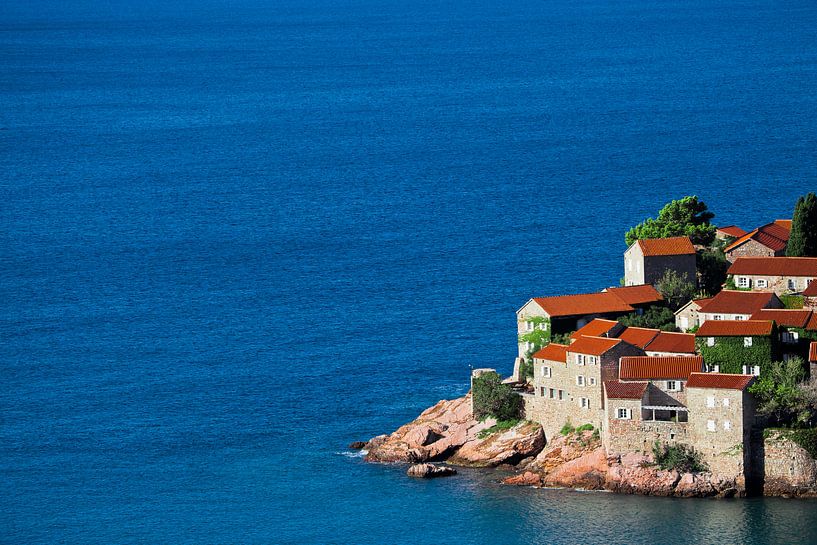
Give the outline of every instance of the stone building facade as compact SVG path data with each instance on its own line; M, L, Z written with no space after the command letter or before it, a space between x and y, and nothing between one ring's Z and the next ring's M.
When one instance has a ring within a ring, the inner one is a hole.
M784 256L790 234L791 220L777 220L777 221L764 225L738 238L725 248L724 252L728 261L732 262L741 257L777 257Z
M817 258L811 257L778 257L774 258L739 258L729 267L727 274L733 277L736 286L740 289L749 289L757 291L773 291L779 295L794 293L800 293L807 290L810 285L817 277Z
M697 283L696 268L696 253L693 245L688 237L673 237L661 239L648 239L636 241L624 252L625 286L645 284L655 284L664 274L668 270L673 270L693 283Z

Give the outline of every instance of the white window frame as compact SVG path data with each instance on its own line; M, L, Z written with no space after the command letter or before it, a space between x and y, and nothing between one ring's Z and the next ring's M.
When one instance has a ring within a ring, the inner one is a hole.
M540 388L540 397L546 397L546 394L547 388L543 386L541 387Z
M789 278L787 281L787 285L789 290L796 290L796 280L792 278Z
M576 364L582 366L585 364L584 361L585 356L582 354L576 354Z
M724 420L722 424L725 431L727 431L731 430L731 422L728 420Z
M723 407L728 407L730 406L730 402L729 398L723 398L722 403Z
M589 409L590 407L589 398L581 397L580 396L579 401L580 407L584 409Z
M551 378L552 376L552 368L548 366L542 366L541 372L541 376L544 378Z
M707 337L707 346L711 347L715 345L715 338L713 337Z
M554 388L549 388L549 399L557 399L556 389Z
M592 365L595 365L597 362L597 357L595 356L588 356L588 363Z
M753 345L753 339L750 335L749 337L744 337L743 342L743 346L746 347L752 347Z
M744 276L739 276L738 279L738 287L744 288L748 288L749 286L749 278Z
M526 320L526 331L530 332L534 330L535 326L535 325L532 321L528 320Z
M620 420L628 420L632 419L632 412L630 408L625 408L619 407L621 408L617 408L616 414L616 418Z
M679 381L675 380L667 380L666 383L666 387L667 391L680 391L680 385Z
M584 386L585 384L585 377L582 375L577 375L576 378L576 382L577 386Z
M708 420L707 423L707 431L714 432L715 432L717 428L716 423L714 420Z
M756 282L756 286L759 288L767 288L768 286L768 281L765 279L758 279Z
M588 381L590 386L594 386L596 385L596 381L595 377L589 377Z
M707 399L707 407L711 408L715 407L715 397L713 396L708 396Z

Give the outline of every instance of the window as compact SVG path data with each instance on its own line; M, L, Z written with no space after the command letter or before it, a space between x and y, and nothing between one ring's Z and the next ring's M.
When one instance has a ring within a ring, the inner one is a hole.
M749 281L748 277L738 277L738 287L744 288L748 288L749 286Z
M759 376L760 374L760 367L758 366L744 366L746 365L742 366L742 370L743 374L750 374L755 376Z
M593 386L596 385L596 381L595 377L589 377L589 385Z
M576 376L576 384L579 386L584 386L585 382L585 377L580 375Z
M727 398L723 398L722 403L723 407L729 407L730 403L730 400Z
M551 378L552 374L552 368L547 366L543 366L542 369L542 377L547 378Z
M723 421L723 429L728 431L729 430L731 429L731 422L727 420Z
M723 316L721 315L714 315L712 319L718 321L723 320Z
M787 285L789 290L795 290L796 288L794 279L788 279Z
M626 408L618 408L616 413L617 415L617 419L631 419L631 410Z
M533 343L528 341L529 342L525 342L525 347L527 351L531 351L534 347Z
M781 334L782 342L790 344L797 343L799 339L799 332L792 332L786 331Z
M549 398L551 399L555 399L556 397L556 391L554 388L550 388L549 391Z
M734 320L738 321L742 321L747 319L748 318L744 315L735 315L734 318Z
M716 425L714 420L708 420L707 423L707 430L712 432L716 431Z
M581 397L580 400L580 406L583 408L589 408L590 406L589 399L587 398Z
M679 384L678 381L673 380L669 380L667 381L666 382L666 387L667 391L676 391L680 390Z
M558 390L558 399L560 400L564 400L564 391L562 390Z
M576 361L577 365L584 365L584 355L580 354L577 354L576 357Z
M712 373L718 373L719 371L719 365L715 364L716 365L709 364L705 364L705 372Z
M744 347L751 347L753 343L753 341L752 337L744 337L743 342Z
M534 323L531 321L526 321L526 331L533 331L534 329Z
M756 286L759 288L766 288L768 285L768 283L766 279L758 279L756 282Z
M715 338L713 337L707 337L707 346L711 347L715 345Z
M597 363L597 359L596 356L589 356L588 359L588 363L592 365L594 365Z
M544 387L540 387L540 395L541 397L545 397L546 388Z
M713 396L708 396L707 399L707 407L715 407L715 397Z
M753 366L751 369L751 374L755 376L759 376L760 374L760 367L758 366Z

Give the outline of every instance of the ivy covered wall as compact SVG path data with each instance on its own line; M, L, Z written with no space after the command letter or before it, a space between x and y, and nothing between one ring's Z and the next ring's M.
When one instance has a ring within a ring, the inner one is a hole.
M708 346L706 337L696 339L697 348L707 366L718 365L721 373L741 374L744 366L759 366L762 372L773 361L779 359L777 352L777 343L772 340L778 335L775 331L771 337L763 336L751 337L753 346L744 346L744 337L715 337L715 346Z

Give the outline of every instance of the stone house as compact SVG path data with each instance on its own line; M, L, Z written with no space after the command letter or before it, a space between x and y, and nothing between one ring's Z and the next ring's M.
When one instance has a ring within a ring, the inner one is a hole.
M641 310L662 301L661 295L651 286L634 286L626 288L610 288L602 292L595 293L536 298L531 299L517 311L518 357L524 358L534 347L523 339L524 335L533 331L538 327L552 334L570 333L579 329L596 318L615 318ZM541 319L537 325L535 319Z
M668 332L650 328L628 327L616 321L600 319L595 319L571 335L571 339L577 339L582 336L593 336L613 338L618 338L645 350L648 356L696 355L695 336L691 334Z
M692 328L699 326L701 322L699 316L700 308L712 298L701 298L703 299L692 300L680 308L675 313L675 322L677 328L684 332L685 332Z
M728 261L733 262L740 257L779 257L784 255L790 234L791 226L791 220L776 220L775 222L764 225L740 237L725 248L724 252Z
M654 419L654 412L649 408L653 406L651 399L657 389L648 382L627 382L611 380L604 383L605 403L604 422L602 440L609 456L633 452L650 453L656 441L671 444L687 442L687 421L659 420Z
M695 334L697 349L703 357L706 371L733 374L760 375L764 367L779 358L779 348L776 339L776 327L773 321L762 320L732 320L714 321L710 320L703 323Z
M695 335L693 334L659 331L658 335L645 347L646 352L648 356L691 356L696 355Z
M732 375L716 373L692 373L687 383L687 403L689 411L688 438L690 443L699 453L712 472L730 478L735 478L740 486L746 487L746 478L751 478L751 431L755 418L755 402L748 389L755 379L750 375Z
M761 309L779 309L785 306L774 292L756 292L733 290L723 290L714 297L701 304L698 313L699 325L709 320L748 320L752 314Z
M670 238L637 240L624 252L625 286L648 284L655 284L664 274L668 270L674 270L682 277L686 277L690 282L697 283L696 268L697 256L693 245L689 237L672 237Z
M678 410L671 407L684 407L686 403L686 383L691 373L703 371L703 358L699 356L635 356L635 357L621 357L619 371L619 380L623 382L635 381L648 383L655 387L650 396L653 407L653 419L658 418L664 420L675 418L680 419L687 415L678 413Z
M805 291L817 276L817 257L742 257L735 260L726 273L733 277L736 286L741 289L773 291L779 295L791 293L799 293Z
M550 344L534 354L533 396L524 398L526 418L542 424L546 437L553 437L567 421L576 426L588 423L601 428L604 419L603 380L617 380L619 359L624 356L644 355L644 351L620 339L583 336L573 341L569 346Z

